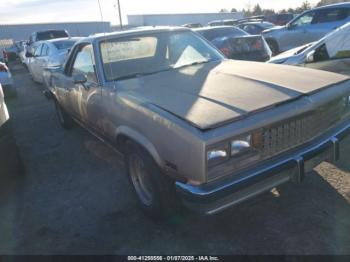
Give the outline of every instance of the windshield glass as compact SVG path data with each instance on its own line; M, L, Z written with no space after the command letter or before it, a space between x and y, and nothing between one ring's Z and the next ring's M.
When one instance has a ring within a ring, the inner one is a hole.
M54 39L58 38L62 38L69 37L67 33L66 32L62 30L63 31L51 31L41 32L37 33L37 40L40 41Z
M111 81L130 76L142 75L154 73L162 71L174 69L194 64L207 62L224 59L222 55L205 41L192 32L187 31L181 32L173 32L151 33L138 36L132 36L108 40L101 42L100 46L105 76L107 81Z
M53 43L58 50L70 49L76 42L76 40L64 40L60 41L57 41L53 42Z

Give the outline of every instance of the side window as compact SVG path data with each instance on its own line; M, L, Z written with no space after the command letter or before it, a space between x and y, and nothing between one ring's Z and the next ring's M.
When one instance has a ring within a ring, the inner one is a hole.
M39 45L35 50L34 52L34 56L37 57L41 56L42 49L43 45Z
M92 46L88 45L83 47L82 48L76 55L72 68L72 76L76 75L77 74L84 74L89 82L97 83L97 79L95 69L95 64Z
M330 58L333 59L337 59L350 58L350 27L348 26L344 26L335 31L334 32L331 37L328 37L325 42L325 45Z
M45 44L43 44L42 51L41 52L41 56L47 56L48 54L48 46Z
M318 62L325 61L330 59L329 52L328 54L327 48L325 44L322 45L315 50L314 58L314 62Z
M346 19L349 15L349 11L350 9L344 8L340 8L336 9L327 9L318 11L313 22L314 23L327 23L339 21Z
M296 27L309 25L312 24L315 17L315 12L310 12L306 13L300 17L292 23L292 26Z

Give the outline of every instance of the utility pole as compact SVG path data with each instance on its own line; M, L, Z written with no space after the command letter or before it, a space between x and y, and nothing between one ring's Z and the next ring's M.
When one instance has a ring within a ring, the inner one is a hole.
M120 27L121 31L123 28L122 20L121 9L120 0L117 0L118 10L119 15Z

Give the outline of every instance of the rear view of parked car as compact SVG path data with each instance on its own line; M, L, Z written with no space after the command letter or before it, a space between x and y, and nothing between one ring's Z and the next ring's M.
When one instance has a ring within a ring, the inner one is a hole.
M307 11L294 19L284 27L277 27L264 31L263 34L274 54L277 54L311 42L317 41L332 31L350 21L350 3L344 3L340 4L331 5L318 8Z
M272 28L276 26L275 25L269 22L265 22L261 21L262 22L248 22L242 23L236 26L248 33L252 35L258 35L262 33L264 31Z
M29 39L28 45L31 45L36 42L60 38L67 38L69 37L69 33L65 30L48 30L44 31L41 31L32 33Z
M350 23L345 25L327 35L319 41L296 48L281 54L271 59L269 63L292 65L303 66L311 68L335 72L338 73L350 75Z
M35 43L36 47L33 54L29 53L27 55L30 59L27 66L32 76L33 80L40 83L44 83L44 77L43 73L45 68L60 67L63 63L69 51L72 47L80 38L61 38L59 39L55 39L46 41L42 41Z
M224 26L219 27L208 27L200 29L194 30L208 40L219 49L220 49L225 56L230 59L264 62L270 60L272 53L268 45L264 39L261 35L250 35L244 31L236 27Z

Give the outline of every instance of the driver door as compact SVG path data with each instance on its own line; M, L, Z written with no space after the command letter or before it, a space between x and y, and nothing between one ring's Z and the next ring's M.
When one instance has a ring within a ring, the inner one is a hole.
M283 51L291 49L295 47L299 46L315 41L315 37L313 35L313 29L314 25L312 24L315 17L315 13L314 11L310 11L301 16L297 19L287 26L288 31L285 34L281 36L280 43L281 41L281 46L285 47Z
M71 83L72 81L71 89L69 92L69 100L71 104L71 109L73 113L82 123L86 124L90 127L96 129L100 111L99 108L101 97L101 89L97 78L95 62L92 44L85 44L80 46L75 56L75 60L72 64L71 73ZM75 77L80 75L85 77L86 81L85 83L74 83Z

